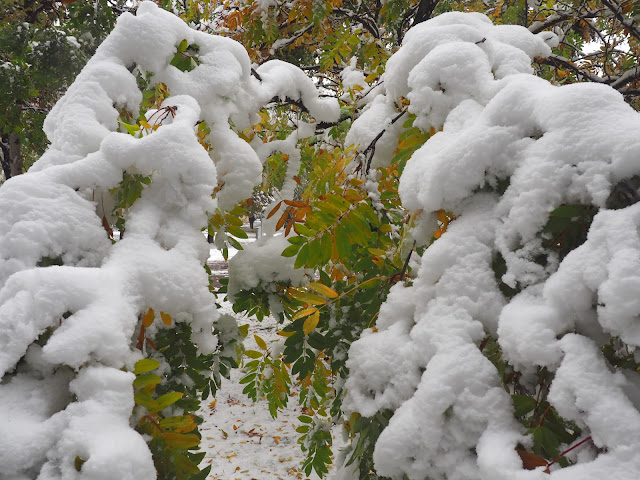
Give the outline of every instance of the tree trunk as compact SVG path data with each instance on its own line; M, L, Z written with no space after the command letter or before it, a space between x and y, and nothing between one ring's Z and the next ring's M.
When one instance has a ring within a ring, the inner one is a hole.
M0 160L5 177L6 180L14 176L21 174L23 169L23 162L21 154L20 141L16 132L11 132L13 133L3 135L0 144L0 149L2 153L2 156Z

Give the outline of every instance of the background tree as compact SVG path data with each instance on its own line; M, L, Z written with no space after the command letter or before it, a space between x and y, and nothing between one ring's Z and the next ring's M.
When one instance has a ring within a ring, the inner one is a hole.
M124 10L125 1L99 0L95 2L73 1L7 0L0 5L0 91L0 123L2 164L5 180L23 172L42 154L46 146L46 139L42 127L44 118L103 40L113 27L116 16Z

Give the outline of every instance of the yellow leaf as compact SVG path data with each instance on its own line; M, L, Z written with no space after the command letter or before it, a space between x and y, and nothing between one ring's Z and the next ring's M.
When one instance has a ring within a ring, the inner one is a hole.
M280 331L278 331L277 334L279 335L287 338L292 336L295 332L286 332L282 330Z
M168 314L164 312L161 311L160 315L162 320L165 325L170 326L171 326L172 322L172 317Z
M140 120L140 122L139 122L141 126L147 129L151 129L152 128L150 124L146 121L144 120Z
M336 298L339 296L337 292L331 288L321 283L315 282L310 282L308 287L317 292L327 297L332 298Z
M449 222L449 220L447 216L446 215L445 211L441 209L437 211L437 217L440 222L445 223L445 224Z
M144 315L142 319L142 323L145 328L149 327L153 322L155 318L155 313L153 309L149 307L149 309Z
M315 329L319 321L319 311L316 311L310 316L306 319L303 325L303 332L308 335L311 332Z
M309 315L318 310L317 307L310 307L296 313L292 318L292 322L300 318L302 318Z
M352 88L355 91L361 91L365 89L360 85L356 84L357 85L353 85Z
M563 78L569 75L569 72L565 70L558 69L557 72L558 76Z
M259 348L260 348L263 350L267 350L267 346L265 341L260 337L256 334L254 334L254 338Z
M385 255L386 255L386 251L378 248L369 248L368 251L374 255L380 256Z
M365 82L370 83L376 79L378 75L377 72L374 72L370 74L365 78Z
M296 290L290 290L293 297L302 302L312 305L323 305L327 303L327 300L323 297L309 293L304 292L300 292Z

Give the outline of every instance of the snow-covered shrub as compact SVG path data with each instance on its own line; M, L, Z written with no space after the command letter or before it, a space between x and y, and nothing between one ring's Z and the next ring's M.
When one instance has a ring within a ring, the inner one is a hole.
M245 49L235 41L194 31L176 17L144 1L135 16L123 13L116 27L47 118L44 128L52 145L27 174L10 179L0 189L0 378L0 477L14 479L148 479L176 474L203 476L196 467L201 457L188 450L198 446L197 420L192 414L199 406L196 394L216 389L210 375L225 354L215 332L218 315L204 266L209 250L202 232L218 207L223 213L251 195L263 169L258 154L237 133L257 122L257 111L275 96L301 101L318 120L330 121L337 117L337 106L330 100L319 99L313 84L299 69L283 62L269 62L253 70ZM219 328L220 336L232 340L235 334L227 318ZM125 233L119 241L113 240L113 222Z
M640 468L640 382L636 349L640 344L640 197L637 190L640 173L640 115L627 105L620 94L606 85L578 84L558 87L532 75L531 59L548 55L555 40L547 31L543 37L518 26L493 26L484 15L447 13L409 30L399 51L389 59L384 77L384 92L352 126L351 142L366 146L370 137L388 127L402 96L410 100L409 111L417 116L413 125L435 133L408 161L398 187L404 207L419 214L421 227L415 230L417 244L428 245L412 285L395 284L381 309L375 328L350 347L344 409L361 415L360 424L376 424L380 437L354 441L355 448L376 440L373 458L377 474L395 479L571 479L636 478ZM431 237L437 227L437 211L454 219L444 234ZM396 145L392 128L379 140ZM585 439L589 440L565 456L560 453Z

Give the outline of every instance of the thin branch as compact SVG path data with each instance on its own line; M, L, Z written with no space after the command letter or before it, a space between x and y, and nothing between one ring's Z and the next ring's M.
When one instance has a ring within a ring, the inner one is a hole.
M388 127L379 132L378 134L371 142L364 151L363 154L367 160L366 168L364 174L368 174L370 170L372 160L375 153L375 147L378 140L383 136L386 131ZM389 125L390 126L397 122L406 112L406 110L402 110L401 112L392 119ZM369 154L368 160L367 158L367 154Z

